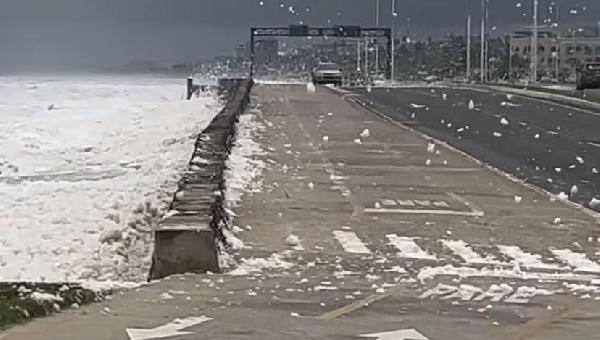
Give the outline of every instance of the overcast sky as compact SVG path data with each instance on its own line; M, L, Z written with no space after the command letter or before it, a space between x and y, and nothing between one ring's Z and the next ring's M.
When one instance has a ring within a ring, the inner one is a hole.
M375 25L375 0L261 0L231 0L0 0L0 70L19 70L61 67L86 68L120 66L134 60L154 60L164 63L174 63L233 53L234 46L247 40L249 26L284 25L301 22L313 25L344 24ZM398 5L397 27L401 35L407 33L407 18L410 18L411 31L417 38L440 37L449 31L459 33L463 32L468 0L396 0ZM498 33L517 25L529 24L533 0L491 0L490 25L498 27ZM564 24L576 22L594 24L600 21L600 0L559 0L561 20ZM382 14L382 25L390 25L391 0L381 0ZM542 20L552 0L540 0ZM477 17L480 0L471 0L473 12ZM577 15L570 14L571 9L577 9Z

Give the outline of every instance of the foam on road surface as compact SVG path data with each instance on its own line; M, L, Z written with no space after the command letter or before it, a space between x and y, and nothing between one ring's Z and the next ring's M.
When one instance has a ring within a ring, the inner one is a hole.
M561 317L568 311L593 310L595 299L600 297L600 276L593 264L600 265L595 218L558 200L553 202L537 190L525 186L417 133L385 120L325 88L318 87L315 93L308 93L305 86L260 85L253 90L253 109L248 110L265 129L253 136L263 151L255 156L266 165L258 179L262 189L244 193L235 209L234 232L243 245L230 254L240 264L231 268L234 274L179 275L114 297L112 300L13 329L4 339L66 339L85 332L87 339L127 339L125 329L156 329L175 319L205 316L212 321L180 329L178 339L352 339L364 334L420 334L429 339L513 339L538 336L545 332L543 339L565 339L548 334L546 325L557 320L563 328L583 324ZM418 114L434 114L427 95L413 97L414 103L425 105Z

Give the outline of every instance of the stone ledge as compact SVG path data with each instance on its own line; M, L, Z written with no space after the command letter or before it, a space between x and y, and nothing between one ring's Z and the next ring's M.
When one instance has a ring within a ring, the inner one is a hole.
M171 207L177 213L162 220L155 232L155 244L149 280L159 279L172 274L192 272L220 271L218 257L218 241L224 238L222 228L227 222L228 217L223 206L225 186L224 172L236 129L236 123L248 104L252 80L232 79L223 79L218 82L220 91L227 104L198 137L187 169L178 183L179 187L173 196Z

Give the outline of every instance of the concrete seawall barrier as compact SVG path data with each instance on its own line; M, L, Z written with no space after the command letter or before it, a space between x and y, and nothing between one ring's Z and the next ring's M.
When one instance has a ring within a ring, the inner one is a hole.
M158 279L172 274L190 272L220 271L218 257L217 242L223 239L222 228L226 225L228 216L224 208L225 179L224 174L226 161L229 156L239 117L248 104L252 81L248 79L220 79L219 84L219 91L226 104L222 110L199 136L195 144L195 148L187 170L182 176L171 205L173 213L162 220L155 232L155 244L149 280Z

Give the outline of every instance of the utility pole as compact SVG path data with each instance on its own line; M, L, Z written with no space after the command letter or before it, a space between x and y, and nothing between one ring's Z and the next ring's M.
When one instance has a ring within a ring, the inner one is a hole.
M379 72L379 45L378 41L374 38L375 46L375 71L377 75ZM380 26L380 0L376 0L376 27L379 28Z
M512 77L512 61L513 57L512 42L512 32L509 37L508 47L509 51L508 68L509 68L508 72L508 76L510 80Z
M480 30L481 34L480 41L481 46L480 47L480 81L484 84L486 80L485 73L485 53L486 31L485 15L486 11L486 0L482 0L481 7L481 26Z
M395 79L395 26L397 13L396 12L396 0L391 0L392 6L392 15L391 36L391 40L392 38L391 45L391 77L392 83Z
M470 12L467 17L467 23L466 44L466 76L467 82L471 77L471 35L472 37L471 30L471 26L472 18Z
M561 40L561 28L559 22L560 18L559 9L559 0L555 0L554 5L554 9L556 17L555 19L556 37L556 42L555 47L556 51L554 52L555 56L555 68L556 82L559 83L559 62L560 58Z
M360 74L361 68L361 54L362 52L361 47L361 43L360 39L361 38L357 39L357 64L356 69Z
M485 25L486 29L485 50L485 77L486 83L489 79L489 40L487 36L487 33L489 24L489 0L484 0L486 1L485 6Z
M532 32L531 65L531 83L536 85L537 81L537 75L538 53L538 14L539 0L533 0L533 27Z
M367 79L369 79L369 40L366 36L365 38L365 47L364 52L365 50L364 66L365 74Z
M376 0L376 27L379 27L380 25L380 0Z

